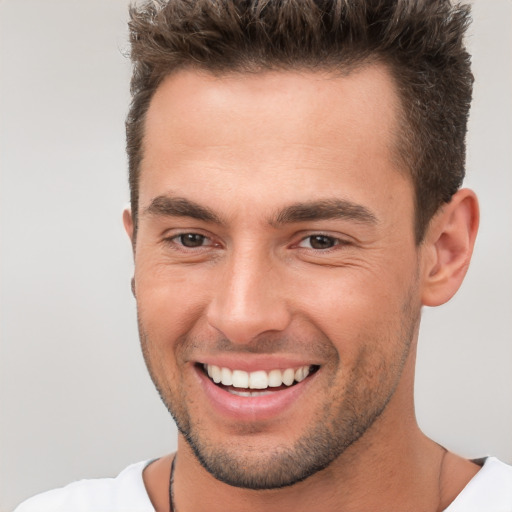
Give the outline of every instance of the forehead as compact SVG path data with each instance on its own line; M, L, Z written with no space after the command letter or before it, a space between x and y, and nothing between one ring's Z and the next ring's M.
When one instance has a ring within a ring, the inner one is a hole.
M282 199L296 200L300 193L316 187L332 193L334 184L343 185L339 179L367 184L367 188L382 187L383 182L395 180L398 166L393 158L397 125L398 96L390 74L385 66L372 64L343 75L317 71L269 71L251 74L235 73L219 76L195 70L182 70L166 78L156 91L146 117L143 161L141 167L140 200L142 208L157 195L192 185L225 188L228 182L231 188L241 192L248 187L267 195L270 180L280 182ZM287 180L296 186L286 187Z
M156 135L153 129L178 129L180 133L174 133L174 142L195 144L197 138L202 136L203 140L222 142L226 137L231 141L243 143L244 132L233 133L230 129L230 123L243 123L249 128L260 128L263 120L268 130L276 123L288 122L288 129L282 136L306 135L312 139L333 135L342 127L350 127L354 136L365 135L368 129L373 129L376 121L380 123L384 133L392 129L396 109L399 103L391 75L383 64L374 64L358 68L345 75L324 71L268 71L256 73L233 73L217 76L204 71L182 70L167 77L158 88L152 99L146 119L146 137L152 140ZM208 119L221 116L225 120L224 130L209 131ZM304 122L301 126L297 124L297 119Z

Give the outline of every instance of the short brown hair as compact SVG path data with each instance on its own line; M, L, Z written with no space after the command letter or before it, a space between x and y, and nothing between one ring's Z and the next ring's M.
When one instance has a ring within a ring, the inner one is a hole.
M347 70L372 60L386 63L394 77L402 105L399 115L402 125L397 144L398 155L413 179L416 197L416 241L421 242L429 221L443 203L449 202L462 183L465 171L465 138L473 81L470 66L470 57L463 46L463 37L469 21L469 6L452 4L447 0L151 0L138 7L130 7L130 28L131 56L134 67L131 84L132 102L126 123L131 201L135 230L137 223L139 173L142 159L145 116L154 92L165 77L180 69L194 67L215 73L250 72L273 69Z

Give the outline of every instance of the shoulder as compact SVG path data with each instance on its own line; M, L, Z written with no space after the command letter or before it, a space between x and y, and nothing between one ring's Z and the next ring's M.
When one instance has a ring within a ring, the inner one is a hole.
M488 457L481 468L445 512L480 512L484 510L491 512L512 512L512 467L500 461L494 457Z
M125 469L115 478L105 478L76 481L64 487L45 492L29 499L18 506L14 512L79 512L129 512L154 512L151 502L146 491L142 477L142 472L150 461L143 461L129 466Z

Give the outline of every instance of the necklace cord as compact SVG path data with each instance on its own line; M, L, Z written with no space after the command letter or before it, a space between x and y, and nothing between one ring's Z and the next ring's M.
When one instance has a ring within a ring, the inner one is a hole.
M441 506L442 502L442 479L444 467L445 458L448 452L448 450L444 447L440 445L443 451L439 467L438 484L438 503L437 510L438 512L442 512Z
M177 512L177 510L174 503L174 478L175 464L177 456L175 455L172 461L171 466L169 482L169 500L170 512Z

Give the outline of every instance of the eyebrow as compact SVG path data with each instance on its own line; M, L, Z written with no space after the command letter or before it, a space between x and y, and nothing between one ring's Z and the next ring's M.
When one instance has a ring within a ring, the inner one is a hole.
M368 208L350 201L338 199L328 199L315 201L291 204L278 211L276 215L269 220L269 224L274 227L278 227L282 225L302 222L335 219L345 219L368 224L377 224L377 218ZM148 207L144 210L143 214L174 217L187 217L206 222L223 224L221 218L212 210L186 198L162 195L153 199Z
M377 224L377 218L368 208L350 201L338 199L328 199L303 203L293 204L279 211L275 217L270 221L271 225L276 226L285 224L309 221L336 219L345 219L368 224Z
M180 217L187 217L206 222L222 224L221 219L210 209L185 198L161 195L153 199L148 207L144 210L143 214L147 214L159 216Z

